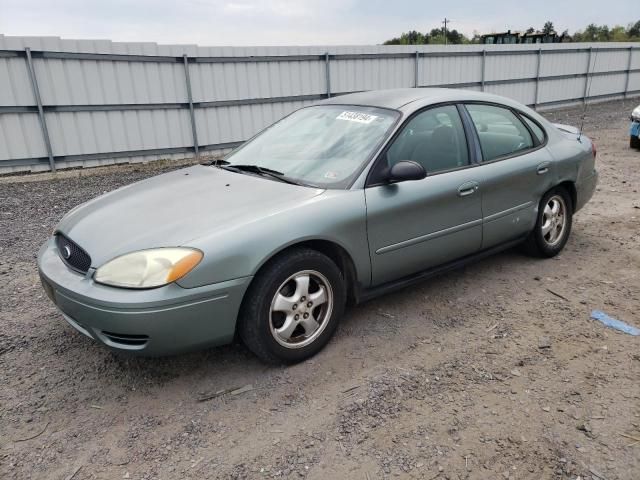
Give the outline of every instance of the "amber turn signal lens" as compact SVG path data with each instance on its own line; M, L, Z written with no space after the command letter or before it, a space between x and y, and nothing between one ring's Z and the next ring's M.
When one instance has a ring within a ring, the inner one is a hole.
M194 251L188 255L177 262L171 269L167 277L166 282L169 283L174 282L185 276L188 273L200 262L203 257L202 252L198 251Z

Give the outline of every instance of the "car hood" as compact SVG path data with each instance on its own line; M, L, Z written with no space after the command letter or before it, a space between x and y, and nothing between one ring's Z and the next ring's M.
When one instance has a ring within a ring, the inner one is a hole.
M128 252L151 248L188 245L190 241L215 232L276 214L314 198L325 190L289 184L247 174L235 173L208 166L197 165L193 167L178 170L147 179L119 189L96 198L73 209L62 219L57 229L86 250L92 258L92 267L98 267L108 260Z

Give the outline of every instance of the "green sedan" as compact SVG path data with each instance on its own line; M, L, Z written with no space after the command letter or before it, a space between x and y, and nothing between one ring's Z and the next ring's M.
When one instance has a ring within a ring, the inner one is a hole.
M514 101L485 93L447 89L401 89L364 92L336 97L293 112L239 147L224 159L163 174L106 194L70 210L38 253L38 266L45 291L75 330L112 349L151 356L164 355L229 343L238 336L255 355L268 362L297 362L316 354L332 337L348 302L358 303L517 244L538 257L552 257L562 250L570 235L573 215L592 197L597 181L594 143L572 127L551 124L534 111Z

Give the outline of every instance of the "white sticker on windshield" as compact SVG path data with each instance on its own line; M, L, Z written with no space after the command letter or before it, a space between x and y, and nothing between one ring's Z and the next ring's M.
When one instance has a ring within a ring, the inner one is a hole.
M347 111L345 111L335 118L339 120L344 120L368 124L375 120L377 116L359 112Z

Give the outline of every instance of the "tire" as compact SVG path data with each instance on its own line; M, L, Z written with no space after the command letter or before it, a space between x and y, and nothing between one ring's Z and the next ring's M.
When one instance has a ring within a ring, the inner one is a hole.
M319 252L308 248L297 248L274 258L257 274L245 296L239 315L238 333L245 345L264 362L275 364L300 362L312 356L322 349L333 335L343 314L346 300L345 276L330 258Z
M549 258L553 257L562 251L570 235L572 226L573 204L571 197L565 188L557 187L545 193L539 204L537 221L533 231L529 235L524 245L526 252L533 256L545 258ZM560 214L554 214L553 210L556 204L560 210Z
M640 149L640 137L630 136L630 148L636 149Z

